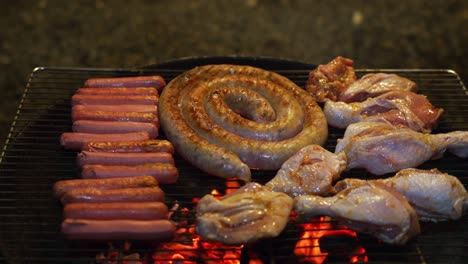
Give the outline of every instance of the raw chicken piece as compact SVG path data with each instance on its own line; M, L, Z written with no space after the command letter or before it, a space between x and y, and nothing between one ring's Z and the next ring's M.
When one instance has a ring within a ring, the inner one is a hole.
M406 78L394 74L378 73L373 74L367 74L361 77L360 79L348 86L346 90L339 96L339 101L348 102L346 103L355 102L360 102L366 100L367 98L374 97L393 91L407 91L416 92L418 88L416 83Z
M196 230L201 237L207 240L220 242L230 245L237 245L255 242L260 239L278 236L285 227L288 221L293 204L293 199L284 193L274 192L269 188L256 183L252 182L245 185L234 192L225 196L218 200L211 195L205 195L198 203L196 216L197 216Z
M306 86L306 90L314 97L317 102L323 102L327 100L331 100L336 101L342 92L352 83L357 80L353 66L354 62L350 59L342 57L338 57L325 65L320 65L309 73L309 77Z
M275 191L283 192L293 197L306 194L327 195L334 192L332 183L339 178L341 173L346 167L346 160L342 157L345 155L337 155L329 151L318 145L310 145L303 148L285 162L279 170L274 178L264 185Z
M346 170L357 168L363 168L376 175L380 175L398 171L402 169L416 167L430 159L441 158L443 154L447 149L459 157L466 158L466 148L468 140L468 131L457 131L444 134L425 134L417 132L405 127L397 127L386 123L370 122L358 122L348 126L342 139L339 139L335 150L335 154L345 153L348 164Z
M350 124L362 121L373 122L382 122L397 125L403 125L419 132L430 133L437 124L444 109L436 108L430 103L425 96L411 92L401 91L395 91L389 92L374 98L369 98L363 102L359 102L351 103L327 101L324 106L324 113L329 125L338 128L345 128Z
M418 215L420 220L437 222L442 221L459 219L468 208L468 194L462 183L455 177L436 169L428 170L423 170L410 168L402 170L391 178L367 181L363 180L349 178L338 182L335 187L338 191L369 182L377 182L382 183L396 190L405 196Z
M299 220L309 220L318 216L329 216L337 220L341 223L358 232L366 233L374 236L387 243L399 245L405 244L412 237L420 233L420 228L418 218L414 210L403 196L393 189L382 184L370 182L344 189L331 197L323 197L311 195L305 195L294 198L295 202L294 209L298 215Z

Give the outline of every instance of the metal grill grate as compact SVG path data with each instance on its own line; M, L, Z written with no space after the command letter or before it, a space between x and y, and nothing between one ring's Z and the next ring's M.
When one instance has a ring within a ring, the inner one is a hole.
M88 243L64 240L60 232L60 224L62 220L62 205L52 197L52 184L58 180L76 178L79 174L75 161L75 152L62 149L59 143L60 133L71 130L70 111L70 97L88 78L145 75L161 75L168 81L180 74L182 70L155 69L37 68L32 72L0 158L0 258L10 263L94 263L97 252L109 252L109 246L105 243ZM443 223L422 223L422 234L403 247L395 247L380 243L372 237L360 234L358 242L332 237L322 240L323 247L334 253L328 256L327 263L349 261L343 249L354 247L356 242L365 249L370 262L421 263L462 263L467 258L468 216L460 220ZM468 130L468 93L457 74L448 70L410 70L362 69L357 71L358 75L371 72L390 72L413 79L421 88L420 92L426 95L433 104L446 110L435 134L457 130ZM186 221L188 227L193 226L195 198L201 197L215 189L223 193L226 189L225 180L205 175L176 156L176 164L181 175L177 184L162 186L166 193L169 207L177 201L181 208L188 208L187 213L175 212L173 219L179 222ZM243 248L240 260L247 263L251 257L250 252L255 252L256 258L264 263L298 263L301 259L294 255L294 248L300 237L302 230L298 224L291 220L284 232L277 238L263 241L255 245ZM425 169L436 168L458 177L468 187L468 163L447 153L443 159L430 161L420 166ZM301 86L305 85L309 70L287 70L279 68L273 70L289 78ZM145 243L133 243L130 252L139 252L141 257L151 257L157 245ZM342 137L343 130L331 129L326 148L333 151L337 139ZM264 183L274 175L270 172L256 172L253 176L254 181ZM355 170L347 173L342 177L373 177L362 171ZM195 257L198 262L207 261ZM124 245L114 244L119 249Z

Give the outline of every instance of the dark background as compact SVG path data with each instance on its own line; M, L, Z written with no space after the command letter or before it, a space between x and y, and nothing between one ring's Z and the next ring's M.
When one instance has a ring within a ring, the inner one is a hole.
M339 55L354 59L356 68L449 68L457 71L466 84L468 80L468 1L457 0L439 1L416 0L396 1L305 1L277 1L269 0L215 1L206 0L136 1L119 0L111 1L49 1L45 0L31 1L22 0L5 2L0 10L0 142L3 143L30 73L36 66L93 67L119 68L145 66L183 57L237 55L281 58L316 64L325 63Z

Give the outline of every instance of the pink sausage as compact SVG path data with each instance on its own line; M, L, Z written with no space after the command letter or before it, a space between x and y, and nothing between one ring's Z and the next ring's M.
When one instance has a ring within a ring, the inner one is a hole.
M148 132L151 138L157 138L158 134L158 126L153 123L149 123L128 121L107 121L85 120L78 120L73 123L72 130L75 132L84 133L107 134L118 134L123 133L142 132Z
M168 219L168 207L162 202L146 202L140 203L118 202L116 203L73 203L65 205L63 212L65 218L74 219L83 219L106 220L120 219L143 220Z
M167 241L174 237L176 229L175 224L168 220L164 219L144 221L140 220L95 220L73 219L65 219L62 224L61 228L63 233L67 239L76 240L142 240L163 241Z
M71 203L98 203L121 202L163 202L165 198L165 194L161 188L157 187L140 187L138 188L110 189L106 189L86 188L76 189L66 192L60 199L61 203L64 205Z
M99 95L77 94L72 95L72 106L79 104L94 105L107 105L134 104L153 105L157 105L159 100L158 96L151 96L129 95Z
M143 122L149 122L159 124L159 119L157 115L152 113L130 112L118 112L96 111L92 111L81 110L77 111L72 111L72 121L83 120L108 121L120 121Z
M154 177L150 176L139 176L135 177L123 177L119 178L97 179L78 179L62 180L55 182L53 188L55 198L61 198L65 193L77 189L89 188L102 189L124 189L129 188L150 187L154 187L158 186L158 182Z
M72 108L72 112L79 111L94 111L117 112L134 112L149 113L158 114L158 106L156 105L126 105L128 104L120 105L83 105L77 104L79 105L74 105Z
M156 140L140 141L134 141L112 142L106 142L108 141L100 142L89 142L84 146L82 150L97 152L151 152L166 152L174 154L174 148L171 142L166 140L162 140L154 139Z
M75 92L79 94L100 95L146 95L157 96L159 91L155 88L151 87L141 87L131 88L121 87L113 88L105 87L99 88L80 88Z
M152 87L157 88L159 92L163 89L166 84L164 79L160 76L137 76L133 77L124 77L102 78L91 78L87 80L84 85L86 87Z
M177 169L174 165L170 164L151 163L151 164L138 165L134 166L122 166L118 165L114 166L98 165L84 165L80 176L85 179L94 179L113 178L133 176L147 175L152 176L157 180L159 184L173 184L177 182L179 174Z
M123 165L127 166L140 165L150 163L163 163L174 164L173 156L169 153L164 152L148 153L119 153L101 152L97 152L81 151L77 156L77 163L79 167L83 167L85 165Z
M67 149L77 150L81 150L81 149L86 142L97 141L117 142L124 141L145 141L151 139L151 135L147 132L121 133L123 134L102 134L86 133L68 132L64 132L61 136L60 140L63 147Z

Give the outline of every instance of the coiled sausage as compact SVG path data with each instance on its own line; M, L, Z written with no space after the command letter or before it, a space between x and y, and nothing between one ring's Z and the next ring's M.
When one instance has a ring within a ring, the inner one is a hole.
M279 169L282 163L304 146L312 144L324 145L328 133L326 120L322 111L311 95L286 78L278 74L249 66L225 65L206 65L189 70L172 80L161 93L159 104L161 127L180 155L194 165L208 173L225 178L237 178L250 181L250 168L266 170Z

